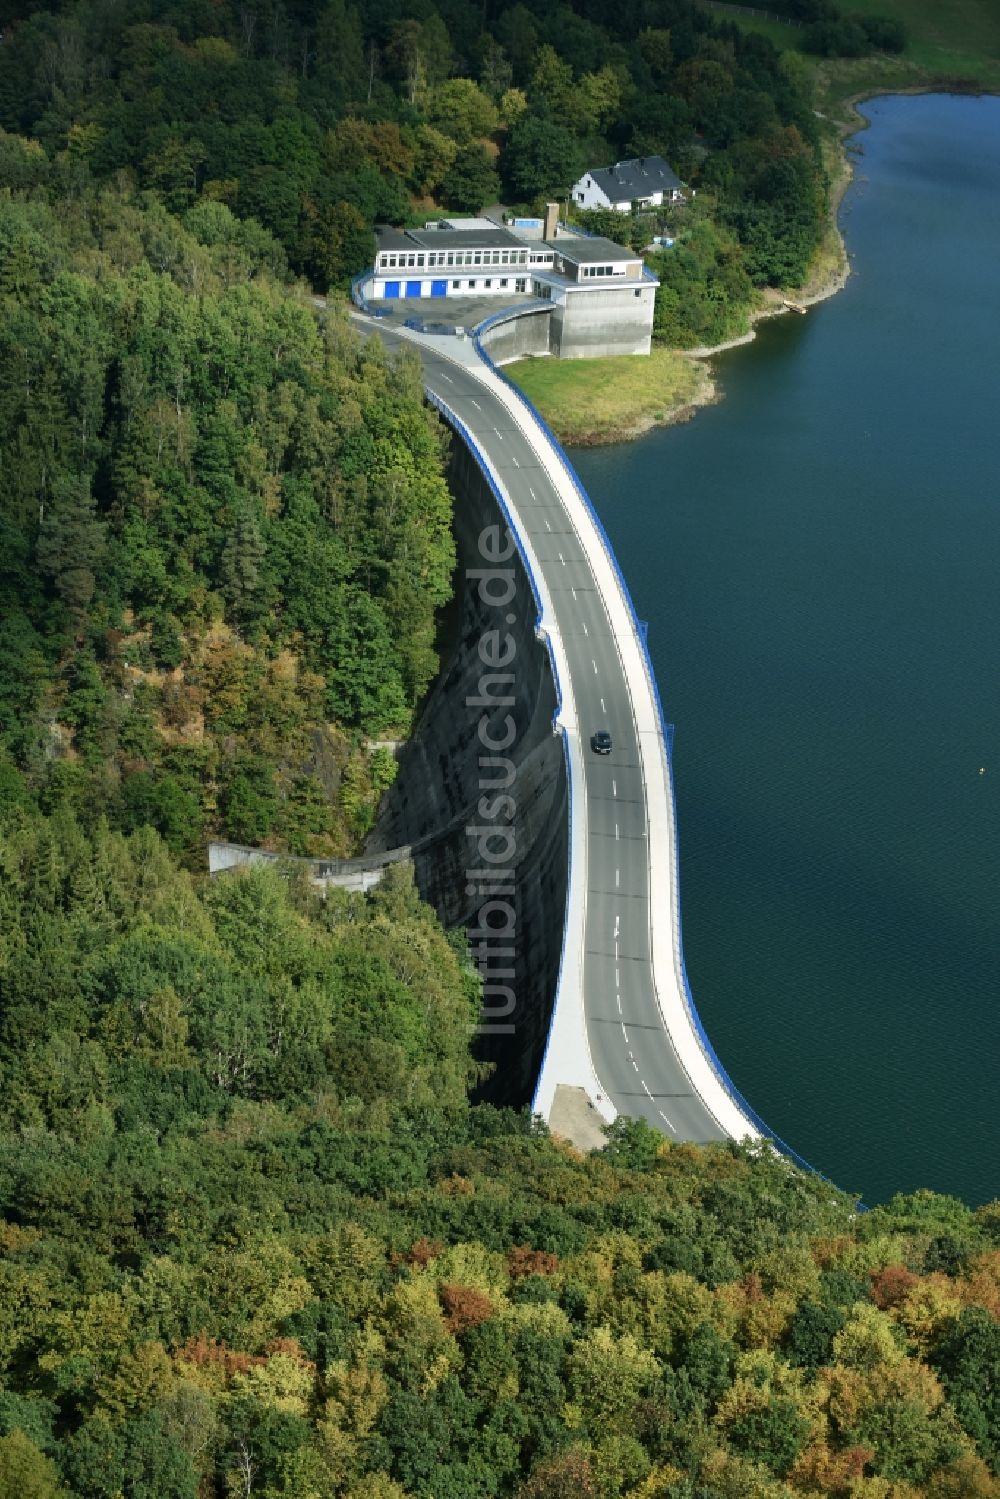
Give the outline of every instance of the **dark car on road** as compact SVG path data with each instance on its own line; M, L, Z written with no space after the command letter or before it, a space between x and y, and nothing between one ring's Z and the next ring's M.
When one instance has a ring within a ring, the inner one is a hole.
M610 732L605 729L600 729L593 734L591 741L592 748L595 753L604 755L612 753L612 738Z

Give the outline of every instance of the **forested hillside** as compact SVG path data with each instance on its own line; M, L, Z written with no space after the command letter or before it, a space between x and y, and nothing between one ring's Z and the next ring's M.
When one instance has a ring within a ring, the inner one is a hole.
M440 429L422 409L416 368L356 343L334 305L321 332L310 292L340 289L370 258L374 221L408 222L441 207L476 208L500 195L527 204L566 190L585 165L631 153L664 152L698 195L676 213L676 246L659 257L655 336L681 347L739 332L760 284L800 280L816 242L826 200L816 120L800 62L687 0L580 1L576 7L441 0L439 5L289 4L279 0L72 0L43 11L13 0L0 46L0 411L6 458L0 477L0 796L71 808L92 828L100 815L124 832L151 825L192 865L212 833L303 854L350 853L369 826L394 762L369 742L403 735L435 669L436 614L449 595L453 558ZM618 231L641 242L651 225L636 218Z
M66 802L90 823L101 814L124 831L154 825L174 849L201 865L207 832L307 852L350 852L393 771L391 755L365 751L364 738L405 733L416 701L436 669L435 614L449 595L454 554L438 424L424 409L418 367L385 359L377 342L363 346L332 311L324 337L309 297L284 285L285 254L270 233L218 202L200 201L179 220L154 200L91 185L67 160L49 165L34 142L0 138L0 171L22 189L0 198L0 672L0 801L31 793L48 810Z
M65 812L5 816L0 842L0 1489L2 1499L205 1499L233 1495L323 1499L821 1499L996 1499L1000 1446L1000 1207L971 1212L954 1200L922 1193L871 1212L765 1151L671 1146L642 1124L617 1127L605 1152L585 1158L520 1117L466 1105L468 1033L478 986L398 869L371 896L318 895L267 870L206 884L179 870L154 832L85 834Z
M662 153L704 200L712 230L709 248L704 227L679 278L711 315L745 309L754 286L802 281L823 220L826 188L805 66L800 58L738 28L693 0L579 0L572 6L535 0L438 0L424 4L237 0L77 0L45 11L22 6L0 49L0 126L38 139L49 156L102 182L128 178L178 215L209 201L260 223L280 242L293 269L321 291L340 285L371 261L373 223L419 221L436 208L475 210L497 201L530 204L565 194L583 170L629 156ZM683 324L667 317L660 332L683 338ZM683 219L674 226L682 244L687 231ZM741 277L720 274L733 262Z
M603 1151L584 1157L526 1117L469 1104L479 981L460 936L444 934L399 867L369 896L320 895L288 870L207 880L203 844L212 831L301 853L348 852L367 827L393 762L370 741L403 733L436 666L435 629L454 566L442 431L423 407L418 368L355 339L334 300L320 318L313 292L340 287L370 254L372 222L561 192L583 164L661 150L698 190L664 266L657 331L680 344L721 329L760 284L803 274L825 200L814 118L798 65L684 0L497 5L84 0L36 12L14 1L0 47L0 925L0 1499L997 1499L1000 1494L1000 1210L922 1193L871 1211L761 1148L672 1146L642 1125L619 1122Z

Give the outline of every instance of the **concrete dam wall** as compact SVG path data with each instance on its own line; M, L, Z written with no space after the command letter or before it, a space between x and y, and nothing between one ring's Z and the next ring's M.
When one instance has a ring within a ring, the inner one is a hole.
M529 578L508 534L498 502L466 444L456 435L452 443L448 480L454 496L458 561L453 636L443 668L400 759L399 772L365 848L369 854L409 846L419 890L447 927L465 926L484 983L484 1008L475 1051L496 1069L482 1096L520 1106L531 1100L545 1046L558 979L567 893L569 803L563 741L552 729L557 697L548 649L535 633L537 607Z

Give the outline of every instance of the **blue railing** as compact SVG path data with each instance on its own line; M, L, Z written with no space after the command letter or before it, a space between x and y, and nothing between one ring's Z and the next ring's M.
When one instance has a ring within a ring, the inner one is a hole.
M637 615L625 580L604 527L565 452L546 421L532 401L494 362L481 342L481 334L486 329L502 319L503 314L494 314L473 330L473 341L476 351L490 370L500 378L517 395L544 431L564 470L574 486L596 528L624 595L636 632L640 634ZM649 670L655 689L655 679L649 662ZM509 309L509 315L517 316L517 309Z
M676 802L672 762L672 733L667 723L645 633L642 629L632 598L604 526L562 446L535 405L503 372L490 357L481 342L481 332L501 319L502 314L494 314L473 330L474 346L486 365L516 394L542 428L592 520L619 583L644 660L644 666L654 697L667 759L674 832L674 864L677 924L678 962L685 1004L693 1027L705 1054L730 1098L760 1133L800 1167L823 1180L829 1181L769 1127L738 1090L715 1052L698 1013L690 986L683 953ZM517 309L510 309L510 315L517 315Z

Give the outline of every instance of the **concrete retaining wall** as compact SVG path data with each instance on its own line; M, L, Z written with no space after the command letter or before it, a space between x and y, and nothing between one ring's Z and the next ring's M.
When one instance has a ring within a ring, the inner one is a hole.
M481 337L481 341L495 363L501 365L523 357L550 354L550 326L552 314L551 307L527 311L485 330Z
M481 970L488 987L476 1053L497 1067L483 1094L518 1106L531 1100L546 1041L558 976L566 903L568 854L568 791L562 740L552 731L557 699L547 648L535 635L536 603L517 551L501 565L511 571L513 596L499 608L484 602L475 570L485 567L481 539L485 530L503 525L499 506L469 451L458 438L453 443L449 480L457 501L455 529L458 552L456 639L413 735L400 754L399 771L366 849L372 854L406 844L411 848L418 888L448 927L465 926L474 948L491 940L480 936L483 920L510 922L512 956ZM506 794L513 801L512 854L490 866L488 857L504 851L505 810L496 804ZM509 632L502 669L488 663ZM481 914L493 891L499 900L491 916ZM514 701L488 706L477 700L506 696ZM493 883L472 872L486 868L498 874ZM484 678L503 675L514 680L484 684ZM498 829L495 839L468 830ZM483 742L500 745L511 742L495 755Z
M552 316L551 344L553 352L561 358L598 357L612 355L646 355L650 352L654 288L652 283L640 287L569 293L564 305L555 305Z

